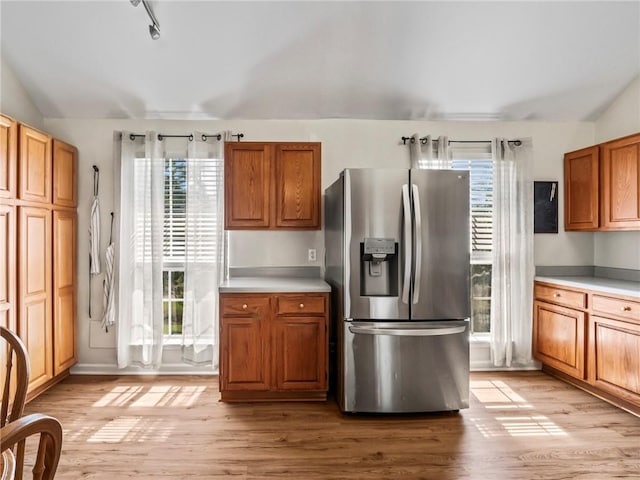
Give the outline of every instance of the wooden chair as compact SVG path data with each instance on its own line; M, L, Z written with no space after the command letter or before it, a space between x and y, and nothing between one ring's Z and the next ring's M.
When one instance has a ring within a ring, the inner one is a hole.
M23 480L24 460L24 450L19 447L24 445L27 438L36 435L40 435L35 461L32 471L34 480L53 480L57 468L62 446L62 427L59 421L52 417L37 413L24 416L0 428L0 451L2 455L1 470L2 480ZM18 444L18 454L14 456L12 448Z
M0 427L4 427L7 423L15 421L22 416L25 404L29 379L29 360L27 350L20 338L10 330L4 327L0 326L0 336L7 345L1 345L0 358L4 357L6 363L5 368L1 371L4 382L2 386L2 399L0 409Z

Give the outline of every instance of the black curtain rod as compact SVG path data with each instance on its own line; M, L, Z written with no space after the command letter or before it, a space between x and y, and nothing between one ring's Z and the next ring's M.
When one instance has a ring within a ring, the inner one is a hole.
M472 140L463 141L465 140L448 140L448 144L455 143L492 143L492 141L488 140L470 141ZM405 146L406 142L415 143L414 137L406 137L404 136L400 138ZM519 146L522 144L521 140L507 140L508 143L512 143L517 146ZM420 137L419 140L421 144L426 144L427 137ZM432 139L432 143L437 142L437 139Z
M193 134L185 135L177 135L157 134L158 140L162 141L165 138L188 138L190 142L194 140ZM208 138L216 138L219 142L222 138L222 136L219 132L215 134L201 134L202 141L207 141ZM138 137L145 137L145 134L133 134L133 133L129 135L130 140L134 140ZM239 135L243 136L242 134Z

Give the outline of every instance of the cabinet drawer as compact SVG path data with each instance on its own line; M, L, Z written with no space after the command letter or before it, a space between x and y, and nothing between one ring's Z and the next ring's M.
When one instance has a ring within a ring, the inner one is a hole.
M221 299L221 311L223 315L241 315L261 313L266 313L269 308L270 301L268 297L252 296L243 296L223 296Z
M592 309L594 313L614 316L633 321L640 322L640 302L609 297L593 294Z
M535 298L557 304L577 308L586 308L586 293L583 293L550 286L541 285L536 283L534 291Z
M277 306L277 314L324 314L326 311L326 305L325 296L319 295L302 295L298 296L279 296L276 298Z

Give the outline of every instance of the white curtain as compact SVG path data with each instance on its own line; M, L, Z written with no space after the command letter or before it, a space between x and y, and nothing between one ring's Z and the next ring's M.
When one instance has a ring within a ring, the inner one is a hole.
M224 275L223 200L223 150L225 140L230 140L230 132L225 132L220 141L213 137L204 137L199 133L194 133L194 140L189 142L186 175L187 186L186 193L185 263L184 274L184 305L182 339L182 352L184 361L192 364L211 364L214 369L218 369L218 286Z
M163 341L162 270L164 201L164 154L162 145L155 132L147 132L143 141L136 137L132 140L127 132L122 132L120 207L119 265L117 350L118 364L120 368L135 364L157 368L161 364Z
M450 153L448 137L440 135L435 142L430 135L420 138L418 134L414 134L411 138L410 147L410 160L411 168L438 169L450 169Z
M533 359L531 354L534 264L533 257L533 188L531 179L532 159L532 144L530 139L520 140L520 146L515 142L497 138L492 143L494 170L493 243L491 313L491 332L490 336L492 359L495 366L508 366L531 365Z

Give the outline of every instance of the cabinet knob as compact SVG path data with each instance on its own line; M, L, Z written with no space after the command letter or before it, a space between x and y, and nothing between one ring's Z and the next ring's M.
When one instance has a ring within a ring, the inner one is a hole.
M247 309L248 307L248 305L247 304L243 304L242 307L242 309Z
M629 306L625 306L621 308L621 312L622 311L626 312L631 311L631 307Z
M304 308L304 304L302 303L300 303L299 306L300 309Z
M557 298L561 296L560 293L553 293L552 297L553 296L555 298Z

